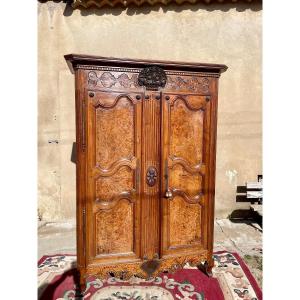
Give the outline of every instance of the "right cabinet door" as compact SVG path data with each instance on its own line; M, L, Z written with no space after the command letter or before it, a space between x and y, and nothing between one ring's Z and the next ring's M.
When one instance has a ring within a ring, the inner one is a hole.
M161 206L162 212L161 245L161 258L176 255L198 255L208 248L207 241L208 208L207 210L208 199L207 195L208 179L209 140L210 138L209 130L210 126L210 105L209 97L195 94L163 94L162 101L162 173L164 175L162 181L162 191Z

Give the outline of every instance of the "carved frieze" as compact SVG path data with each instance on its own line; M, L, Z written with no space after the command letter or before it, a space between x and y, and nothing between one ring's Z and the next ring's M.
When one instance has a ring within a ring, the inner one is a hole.
M168 79L166 87L167 89L178 90L186 90L191 92L204 93L208 93L209 89L210 79L206 77L201 77L191 76L187 77L187 76L183 77L179 76L168 76Z
M202 93L204 94L209 93L211 79L210 77L196 76L186 74L184 75L174 75L176 74L169 75L168 73L157 67L150 67L154 69L152 71L146 68L140 72L140 74L116 73L115 74L109 71L104 71L97 74L95 70L88 73L88 84L93 87L99 86L100 87L109 88L116 87L128 89L133 88L133 89L140 88L143 86L150 89L156 89L160 87L166 90L185 91L195 93Z
M100 74L102 75L98 76L97 77L97 73L94 71L90 71L88 74L88 84L94 86L99 85L106 88L110 88L114 86L118 85L125 88L138 87L138 83L137 82L138 75L136 74L132 74L131 78L125 73L123 73L118 76L116 76L110 72L106 71Z

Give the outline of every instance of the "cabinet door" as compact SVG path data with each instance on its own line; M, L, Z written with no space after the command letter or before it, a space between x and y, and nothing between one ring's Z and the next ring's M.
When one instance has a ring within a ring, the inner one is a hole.
M196 255L202 251L207 249L207 206L208 168L207 168L209 156L208 156L210 113L210 102L205 100L209 99L205 96L194 94L183 94L163 94L163 100L162 118L163 122L162 129L162 161L163 165L162 170L164 176L162 184L162 207L161 254L163 258L169 255Z
M87 265L101 263L112 263L126 261L138 261L140 256L140 174L141 152L141 104L139 100L142 96L135 93L125 93L87 90L86 94L87 154L87 162L86 237Z

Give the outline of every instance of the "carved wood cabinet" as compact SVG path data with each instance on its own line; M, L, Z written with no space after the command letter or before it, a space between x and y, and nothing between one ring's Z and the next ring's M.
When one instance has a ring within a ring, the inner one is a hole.
M65 56L71 70L75 75L76 99L77 191L77 262L82 286L86 275L107 276L110 272L118 276L128 277L134 274L143 277L153 276L163 271L172 271L188 262L193 265L205 265L209 270L213 265L212 254L213 244L215 169L218 80L221 73L227 69L225 65L134 60L97 57L71 54Z

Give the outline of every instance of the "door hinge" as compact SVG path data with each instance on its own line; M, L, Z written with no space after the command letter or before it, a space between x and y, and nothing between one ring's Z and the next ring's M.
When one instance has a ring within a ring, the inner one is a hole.
M83 99L82 104L82 114L81 119L82 117L81 124L81 147L83 152L85 152L86 148L86 104L85 99Z
M83 225L83 234L82 232L83 236L83 255L85 258L86 254L86 250L85 252L86 244L86 209L84 208L82 209L83 223L82 221Z

